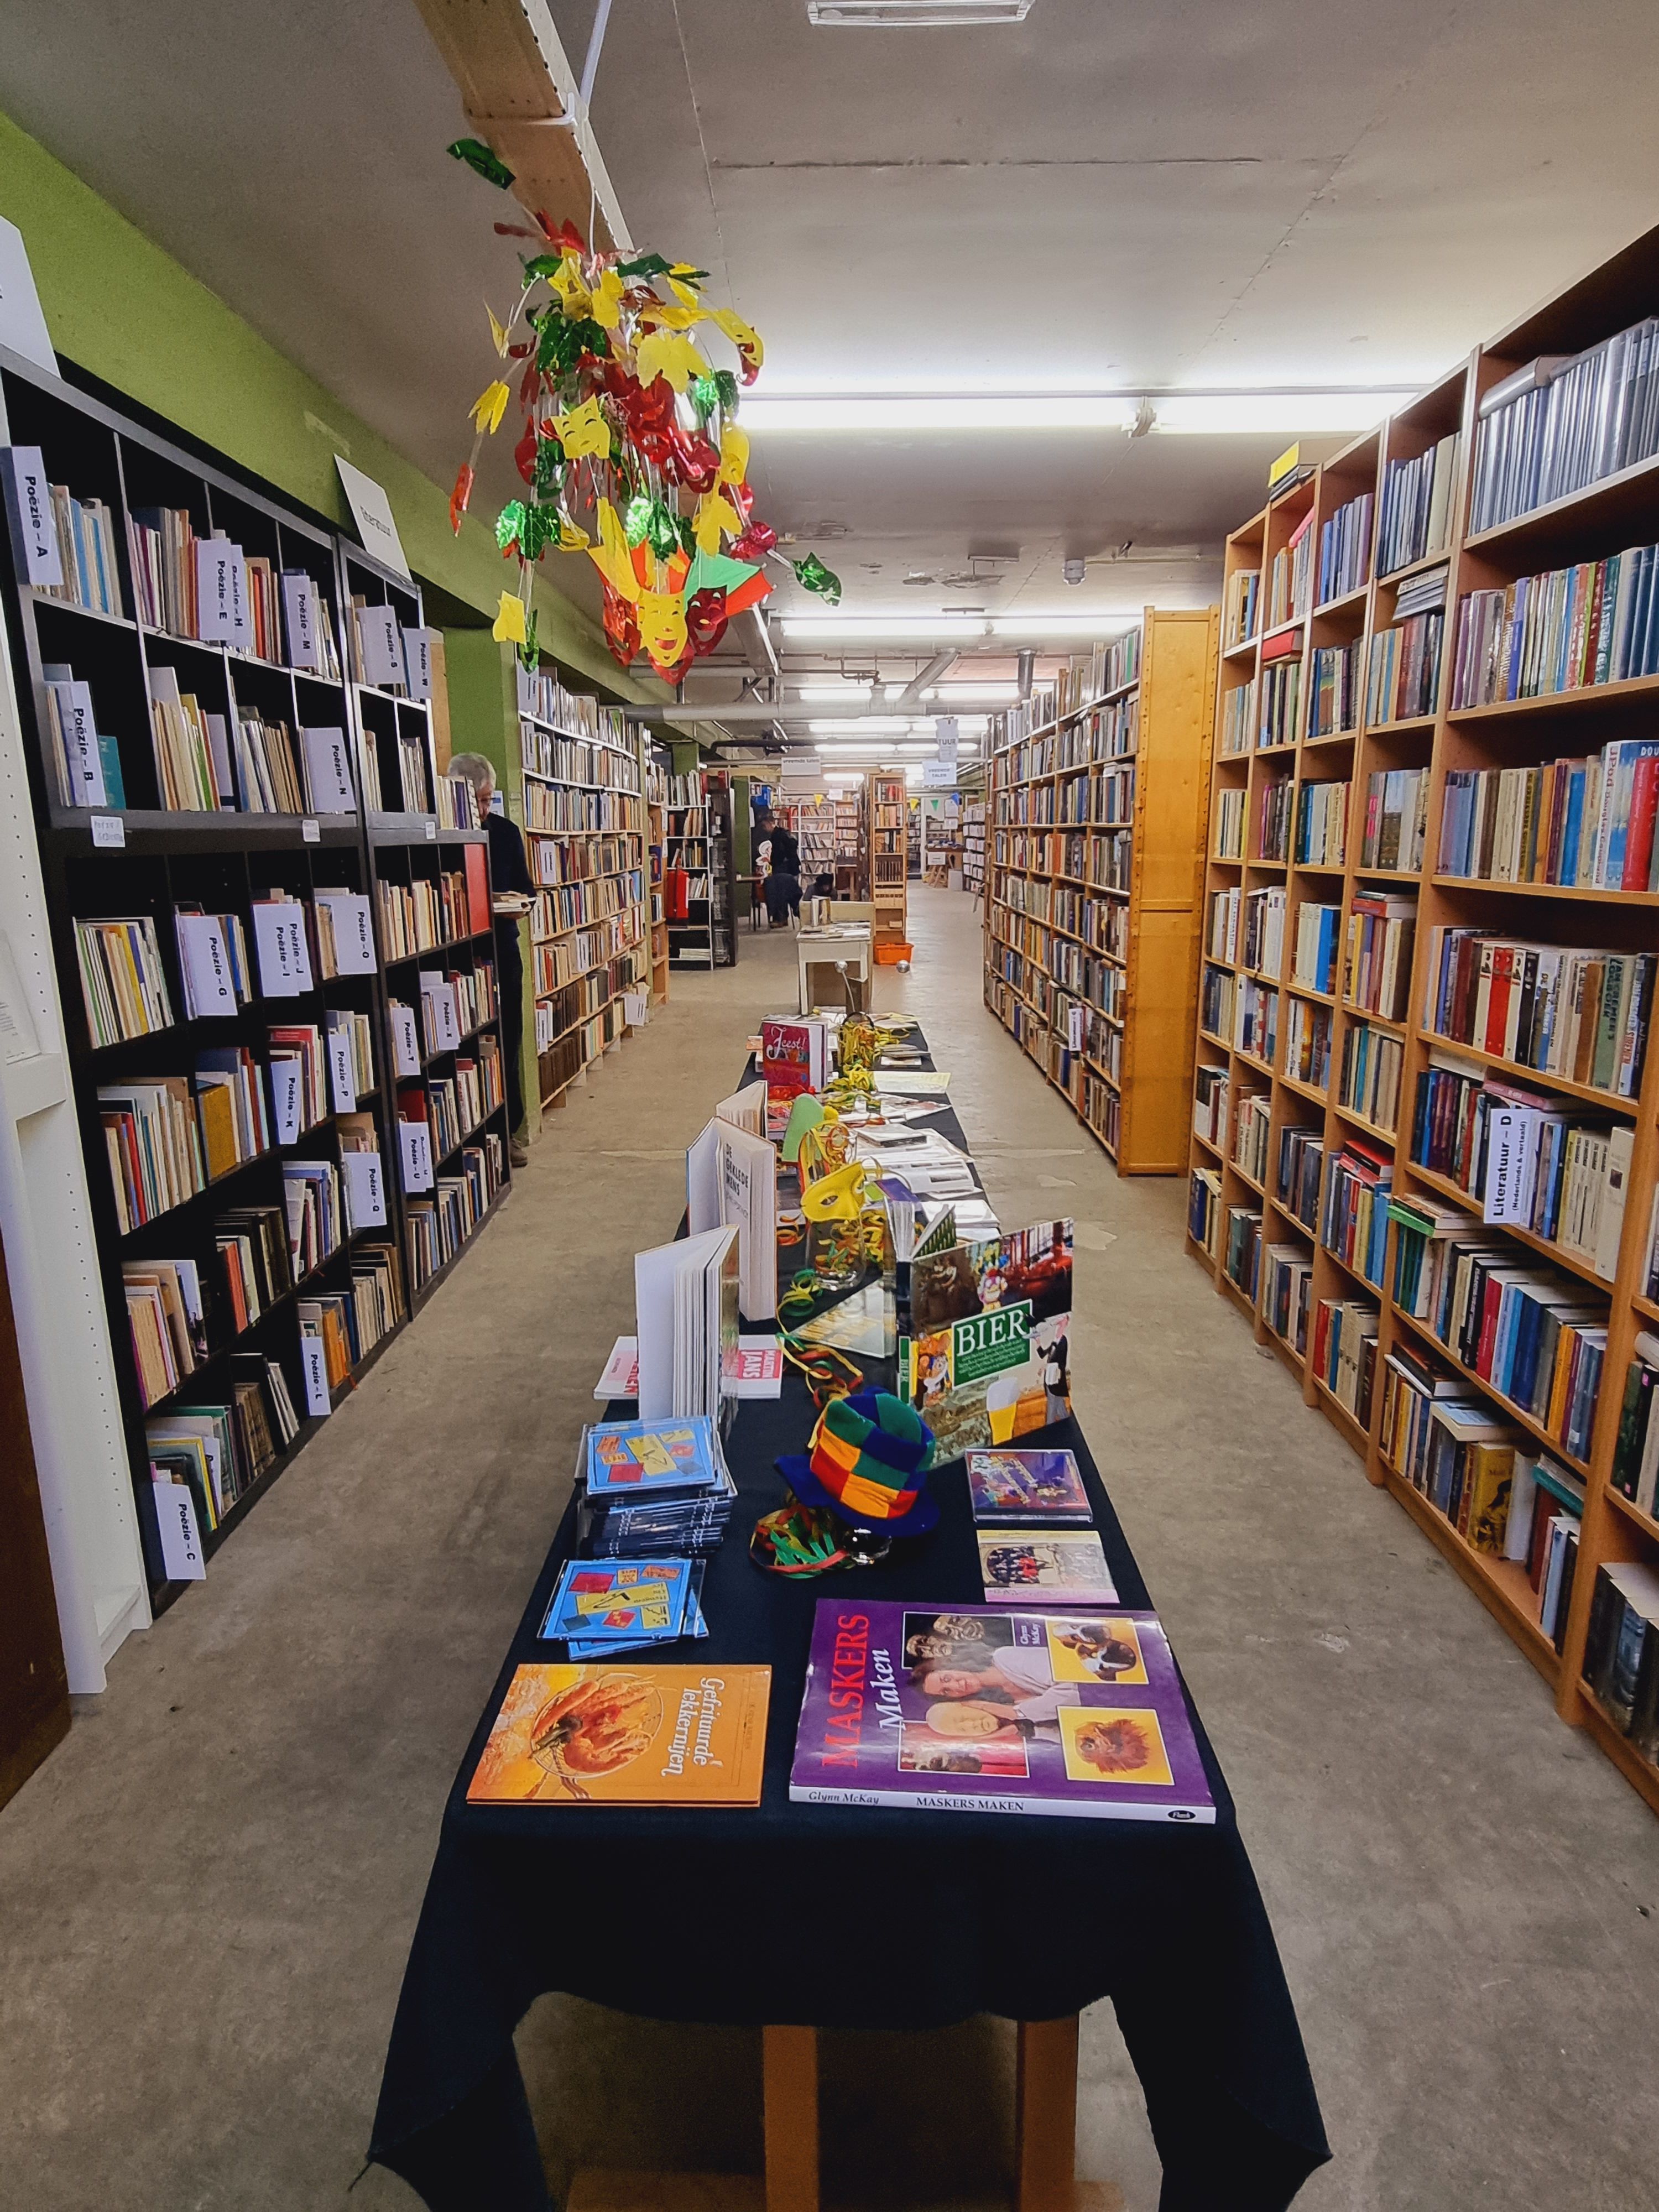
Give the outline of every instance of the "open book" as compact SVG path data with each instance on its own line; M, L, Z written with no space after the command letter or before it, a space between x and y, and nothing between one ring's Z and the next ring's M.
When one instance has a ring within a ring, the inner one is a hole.
M738 1335L739 1267L738 1229L731 1224L635 1255L636 1330L639 1350L638 1417L647 1421L702 1413L719 1418L725 1370L736 1358Z
M686 1153L689 1228L693 1236L728 1224L738 1231L739 1304L742 1315L752 1321L771 1321L776 1311L776 1149L763 1135L768 1091L758 1082L717 1106L716 1114Z

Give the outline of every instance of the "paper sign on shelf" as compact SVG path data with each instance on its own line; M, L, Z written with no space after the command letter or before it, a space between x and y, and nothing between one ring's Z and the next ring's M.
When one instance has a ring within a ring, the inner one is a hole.
M386 1198L381 1156L378 1151L343 1151L341 1155L348 1216L353 1232L374 1225L384 1225L386 1221Z
M35 587L61 586L64 581L42 451L39 447L12 447L0 449L6 504L17 569L21 580Z
M326 1368L325 1345L319 1338L302 1334L300 1343L307 1413L311 1416L327 1416L332 1410Z
M151 1477L163 1567L167 1579L178 1582L205 1579L205 1568L192 1495L185 1485L155 1476Z
M327 910L332 928L336 970L339 975L374 974L376 967L371 904L368 895L341 889L318 889L313 895L316 905Z
M330 1030L327 1039L334 1109L339 1112L356 1112L357 1104L355 1081L355 1072L350 1034L343 1030Z
M398 1124L404 1188L406 1193L419 1193L433 1188L434 1178L429 1133L425 1122L400 1121Z
M251 907L259 969L262 995L268 998L296 997L313 988L302 903L286 901L254 901Z
M428 628L407 627L401 629L405 689L410 699L420 702L430 701L433 694L431 647L434 632Z
M301 823L302 842L308 844L319 844L320 841L320 824L314 817L303 817Z
M274 1060L269 1064L276 1143L283 1145L293 1142L301 1132L301 1067L299 1060Z
M125 848L125 825L119 816L95 815L91 817L90 826L92 843L96 848L116 849Z
M382 563L413 582L386 494L380 485L337 453L337 468L364 549Z
M391 1010L395 1074L403 1077L418 1076L421 1072L421 1058L414 1010L409 1006L393 1001Z
M0 343L57 378L58 367L40 304L22 235L14 224L0 217Z
M193 1014L198 1018L236 1013L237 1001L222 922L217 915L179 914L175 918L179 949L188 988L188 1000Z
M205 641L230 644L240 641L237 618L239 594L234 576L241 558L240 549L222 535L197 539L198 635Z
M387 605L365 605L356 610L364 682L373 686L396 690L403 689L404 676L402 641L396 610Z
M356 801L350 773L348 740L343 727L303 727L302 732L307 784L312 808L317 814L344 814L355 811Z
M315 585L304 571L284 571L282 583L289 663L294 668L316 672L321 664Z

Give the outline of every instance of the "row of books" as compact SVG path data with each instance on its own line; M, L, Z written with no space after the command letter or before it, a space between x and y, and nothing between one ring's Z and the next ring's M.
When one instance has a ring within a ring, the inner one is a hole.
M1213 856L1219 860L1242 860L1248 793L1243 787L1222 787L1214 793Z
M1300 1358L1307 1353L1312 1306L1312 1255L1301 1245L1285 1243L1267 1245L1264 1254L1263 1286L1261 1310L1267 1324L1281 1340Z
M641 857L641 842L638 836L611 836L597 838L582 837L557 842L542 836L536 840L535 880L549 886L617 874L639 872Z
M1316 740L1358 728L1361 714L1364 639L1358 635L1345 645L1315 647L1310 656L1308 736Z
M434 877L414 876L407 885L382 876L376 884L382 942L388 962L442 948L484 932L490 925L480 867L475 874L469 869L439 870ZM475 851L482 858L483 848L469 848L469 860Z
M1310 507L1295 526L1285 546L1274 554L1270 566L1267 623L1270 629L1306 615L1311 605L1313 570L1312 510Z
M1364 1022L1350 1022L1345 1031L1339 1085L1339 1103L1382 1129L1392 1132L1397 1124L1404 1054L1404 1040Z
M1404 1021L1407 1011L1417 904L1415 895L1372 890L1361 886L1355 892L1348 917L1343 996L1349 1006L1383 1020Z
M1200 1062L1194 1070L1194 1133L1218 1148L1224 1145L1228 1121L1231 1079L1227 1066Z
M1426 767L1373 771L1368 778L1366 809L1364 820L1359 866L1363 868L1418 873L1423 862L1430 786L1430 771Z
M641 908L646 893L643 873L635 869L626 873L550 884L539 875L537 879L542 886L534 915L534 934L541 936L555 935Z
M560 735L526 719L520 723L522 765L532 775L562 785L585 786L601 791L639 794L639 762L632 750L620 751L605 744Z
M1228 577L1224 588L1222 635L1222 650L1229 650L1253 638L1259 626L1261 571L1239 569Z
M1659 320L1650 318L1576 356L1540 356L1492 386L1480 400L1469 525L1471 534L1490 529L1557 499L1565 497L1659 452Z
M1431 935L1427 969L1426 1025L1441 1037L1544 1073L1626 1098L1639 1092L1651 1001L1655 955L1547 945L1463 927L1437 927Z
M1485 1223L1519 1226L1585 1262L1607 1282L1616 1275L1633 1140L1630 1124L1588 1122L1556 1107L1553 1101L1436 1058L1417 1079L1410 1154L1414 1162L1452 1181L1482 1205Z
M1659 1391L1659 1337L1645 1331L1638 1333L1626 1376L1617 1437L1609 1476L1613 1489L1651 1519L1659 1520L1659 1419L1655 1411L1656 1391Z
M1317 1220L1325 1157L1322 1127L1286 1124L1279 1132L1274 1194L1280 1205L1304 1227L1311 1232Z
M1601 560L1522 577L1504 586L1469 592L1460 600L1452 684L1453 708L1468 708L1644 677L1659 672L1659 545L1627 548Z
M1625 739L1607 745L1600 754L1526 767L1449 771L1445 779L1439 860L1440 872L1481 880L1539 883L1645 892L1659 889L1659 844L1654 831L1659 811L1659 739Z
M1340 933L1340 910L1338 906L1304 901L1297 908L1291 979L1300 987L1329 995L1334 993L1336 957Z
M1293 652L1264 663L1254 686L1256 705L1256 746L1258 750L1294 744L1299 728L1303 663ZM1294 647L1295 635L1287 637L1286 643Z
M1256 799L1253 857L1264 860L1282 862L1287 858L1294 806L1295 783L1289 775L1270 779L1260 787Z
M1322 1093L1329 1084L1332 1034L1332 1012L1326 1006L1292 995L1289 999L1286 1022L1286 1048L1283 1073Z
M1378 1309L1363 1299L1321 1299L1313 1316L1312 1340L1305 1348L1312 1372L1362 1429L1369 1429L1380 1329ZM1299 1287L1299 1297L1306 1299L1307 1280Z
M340 667L329 598L305 570L277 568L267 557L248 555L222 532L198 538L189 510L158 507L135 508L128 520L128 538L137 619L141 624L179 637L224 645L266 662L281 663L338 681Z
M1365 1141L1351 1138L1328 1163L1320 1227L1321 1243L1379 1291L1384 1281L1389 1201L1395 1176L1392 1157Z
M1590 1607L1583 1677L1604 1711L1648 1762L1659 1765L1659 1573L1639 1563L1607 1563L1599 1566Z
M1443 606L1431 606L1375 633L1371 641L1366 711L1367 721L1373 726L1433 715L1439 693L1441 655L1445 619ZM1401 599L1432 587L1433 580L1415 579L1401 592ZM1445 588L1445 571L1436 572L1442 597Z
M325 1346L325 1369L330 1389L337 1389L386 1334L402 1321L405 1310L400 1272L393 1247L388 1244L365 1244L353 1255L350 1265L351 1282L349 1292L322 1292L296 1304L296 1315L301 1335L318 1337Z
M1461 437L1452 432L1413 459L1390 459L1385 466L1377 549L1377 571L1383 577L1448 548L1453 520L1455 492Z
M1271 1127L1271 1099L1269 1092L1247 1092L1240 1097L1233 1135L1232 1163L1259 1186L1265 1188L1267 1176Z
M216 1531L234 1506L275 1466L282 1452L298 1435L300 1424L281 1364L255 1357L219 1401L174 1409L146 1423L146 1451L153 1479L159 1484L180 1484L190 1495L196 1527L205 1532Z
M1321 605L1358 589L1369 581L1375 500L1369 491L1345 503L1322 526L1320 532L1316 603Z
M1217 1256L1220 1222L1222 1218L1222 1180L1220 1171L1206 1166L1192 1170L1189 1177L1188 1228L1190 1236L1212 1259Z
M612 961L640 941L640 927L633 915L625 915L568 934L543 939L532 932L535 995L542 997Z
M505 1173L501 1139L495 1133L489 1132L478 1145L464 1146L459 1158L459 1174L437 1177L431 1197L413 1197L406 1201L406 1237L410 1283L417 1291L453 1257L483 1218L500 1188Z
M1575 1459L1587 1457L1607 1338L1605 1304L1587 1297L1583 1286L1539 1270L1516 1267L1514 1246L1458 1233L1453 1222L1425 1238L1415 1218L1401 1217L1397 1202L1394 1297L1400 1309L1422 1321L1435 1338L1468 1370L1527 1413ZM1420 1217L1425 1202L1413 1198L1413 1212Z
M1346 854L1346 831L1351 787L1346 781L1328 781L1302 783L1298 787L1294 860L1299 866L1339 867L1344 864Z
M107 503L96 498L77 501L65 485L51 483L47 491L60 573L59 580L40 586L66 602L106 615L124 617L125 612L118 555L115 516Z
M1261 1211L1242 1204L1227 1208L1224 1243L1221 1254L1224 1273L1254 1305L1259 1294L1263 1218Z

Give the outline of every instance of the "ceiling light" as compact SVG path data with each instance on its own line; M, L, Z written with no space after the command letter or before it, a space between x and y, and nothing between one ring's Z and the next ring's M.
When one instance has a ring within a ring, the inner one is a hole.
M806 729L812 735L833 734L843 732L908 732L915 725L911 719L874 716L848 717L845 720L809 720Z
M1100 609L1092 613L1018 613L996 617L863 614L844 609L835 613L823 611L781 617L781 626L786 635L800 640L953 641L988 637L1066 640L1109 638L1133 626L1139 617L1135 611Z
M836 684L802 684L795 687L799 697L805 702L833 702L869 699L873 688L871 683L842 682Z
M815 26L828 27L969 27L1024 21L1033 0L807 0L808 20Z
M994 391L805 392L772 391L744 399L744 428L777 434L1071 430L1188 434L1313 434L1364 430L1416 396L1414 387L1223 388L1158 392Z

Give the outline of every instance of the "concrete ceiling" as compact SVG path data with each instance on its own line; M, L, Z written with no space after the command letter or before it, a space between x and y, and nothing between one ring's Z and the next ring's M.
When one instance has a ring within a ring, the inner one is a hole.
M803 0L615 0L593 105L596 131L635 240L698 261L768 341L767 390L1413 385L1652 222L1659 198L1651 1L1255 0L1228 9L1212 0L1037 0L1023 27L890 32L813 29ZM441 483L467 448L465 410L490 368L480 300L510 294L514 256L489 229L501 204L441 150L462 126L458 97L410 0L281 0L231 9L186 0L0 0L0 106ZM1255 506L1279 438L980 432L757 439L753 475L762 510L841 570L852 608L1102 611L1211 596L1221 536ZM568 52L580 64L593 0L550 0ZM907 574L959 580L985 552L1010 555L982 584L905 585ZM1092 556L1086 583L1067 592L1058 568L1065 553Z

